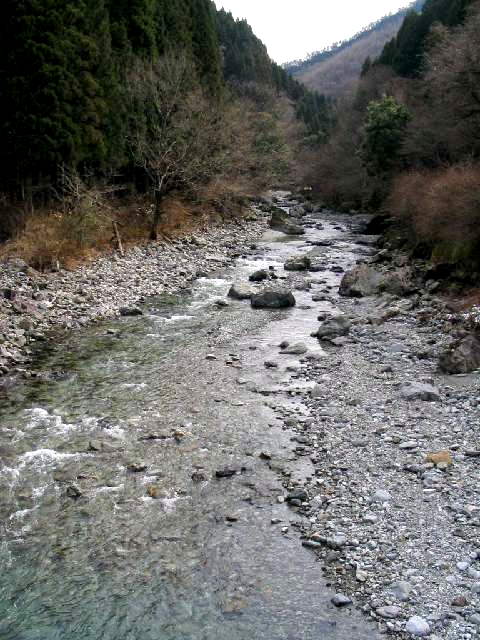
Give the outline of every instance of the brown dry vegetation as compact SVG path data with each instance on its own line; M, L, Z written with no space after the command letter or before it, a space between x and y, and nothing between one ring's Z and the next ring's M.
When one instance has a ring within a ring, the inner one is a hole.
M291 174L301 176L298 152L304 129L296 118L293 106L287 98L279 99L273 96L264 96L268 107L263 110L250 99L235 100L227 107L222 122L223 150L217 162L215 174L208 179L173 189L162 198L160 220L157 230L161 240L207 227L210 224L243 216L250 199L276 183L283 183ZM38 270L48 270L60 266L70 268L103 252L118 249L113 225L116 223L124 247L148 241L156 208L152 192L138 193L133 186L90 186L77 175L64 172L62 190L51 204L26 213L5 201L3 219L22 217L22 225L16 224L16 235L0 247L0 259L15 256L21 257ZM208 141L203 141L208 152Z
M135 196L127 199L103 199L99 197L95 208L79 208L67 211L62 207L40 209L26 217L25 225L17 237L2 245L0 251L0 260L15 256L26 260L29 265L41 271L54 269L58 267L73 268L84 262L88 262L100 254L118 249L112 222L117 224L124 248L147 242L151 225L152 207L148 197ZM196 194L195 199L187 199L179 194L173 194L165 199L162 222L159 228L160 237L167 240L179 235L204 229L210 224L242 216L245 210L244 206L252 194L240 183L226 183L219 180L212 183Z
M480 244L480 164L463 164L432 170L414 171L398 176L394 182L390 196L386 205L392 215L408 223L413 230L418 240L428 243L433 249L432 259L439 261L467 262L477 255Z

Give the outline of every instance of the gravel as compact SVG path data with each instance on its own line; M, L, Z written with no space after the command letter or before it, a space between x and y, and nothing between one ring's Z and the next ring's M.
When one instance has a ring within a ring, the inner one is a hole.
M321 341L328 356L318 361L300 357L303 366L295 373L296 382L302 379L310 384L307 390L297 392L294 405L273 405L285 428L302 436L302 446L293 451L298 460L311 463L311 469L300 483L309 498L292 501L293 488L300 492L299 479L285 473L284 485L290 508L304 519L296 522L303 534L303 543L322 563L325 577L337 594L332 602L338 606L351 602L376 621L381 631L397 639L425 637L459 640L480 639L480 464L475 452L480 451L480 379L478 373L448 377L437 367L441 354L467 331L473 315L455 316L448 311L448 301L425 291L417 283L405 287L408 297L382 293L360 299L341 297L333 289L334 311L322 312L328 327L333 315L349 318L349 333L339 345ZM394 253L384 268L395 271L395 264L405 264L405 257ZM314 286L311 301L322 300ZM327 266L329 261L328 247L323 259Z
M217 226L167 242L152 243L129 249L123 257L115 253L105 255L72 271L61 270L53 273L41 273L27 266L22 259L13 258L1 264L0 273L0 376L14 372L29 376L28 366L34 345L42 342L59 330L72 330L116 315L131 316L142 314L140 306L147 297L178 292L187 289L196 278L206 275L229 264L239 254L252 252L252 240L256 239L267 229L267 220L254 208L247 219Z

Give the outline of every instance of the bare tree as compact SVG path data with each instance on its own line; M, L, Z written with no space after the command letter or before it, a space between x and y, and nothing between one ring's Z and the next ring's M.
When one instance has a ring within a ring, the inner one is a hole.
M208 181L220 169L222 156L222 121L221 112L213 102L209 101L200 89L191 64L185 55L175 56L168 55L154 63L137 62L129 78L128 91L134 117L131 122L130 147L134 164L144 171L150 185L154 202L150 238L156 241L161 220L164 199L174 188L193 188Z
M425 87L436 110L443 120L434 126L436 137L442 137L453 160L466 154L480 152L480 3L476 2L472 6L465 24L450 31L441 26L437 26L432 33L433 46L427 58L427 71L425 75Z

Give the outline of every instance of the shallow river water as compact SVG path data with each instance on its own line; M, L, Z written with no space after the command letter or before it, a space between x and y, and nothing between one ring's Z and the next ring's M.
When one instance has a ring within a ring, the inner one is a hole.
M312 554L302 547L292 522L300 517L277 498L285 492L276 473L259 454L267 451L292 471L293 480L310 474L309 464L293 455L292 435L274 416L268 391L290 389L295 382L285 368L296 356L279 356L278 344L284 339L306 341L313 350L321 347L308 335L317 325L316 315L329 303L312 303L311 294L328 284L338 285L339 275L329 271L313 274L325 281L306 292L296 292L297 308L283 312L253 311L248 303L231 301L227 308L216 307L214 301L225 297L232 281L245 281L253 270L273 265L281 277L283 261L291 254L312 249L309 240L334 239L334 246L323 248L331 263L347 266L354 261L355 238L347 230L348 220L337 216L313 221L305 237L294 239L269 231L252 257L238 259L232 268L197 281L189 293L148 301L142 317L118 319L78 332L48 349L38 362L38 379L20 384L1 400L0 453L1 578L0 585L0 640L297 640L376 638L376 632L355 609L336 611L330 603L332 595ZM238 471L232 478L216 478L215 471L228 468ZM264 361L281 358L279 370L265 370ZM276 404L292 402L291 393L274 395Z

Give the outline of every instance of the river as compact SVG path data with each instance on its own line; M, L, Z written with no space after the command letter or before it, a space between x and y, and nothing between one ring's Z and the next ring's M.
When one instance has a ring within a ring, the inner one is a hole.
M354 608L338 611L329 603L332 595L312 554L301 546L294 523L301 517L281 500L285 492L277 466L291 474L291 484L313 472L307 460L293 454L292 434L271 407L283 403L291 413L305 420L301 384L296 379L297 356L279 356L278 344L283 340L306 342L312 351L321 352L317 340L310 337L322 309L331 309L330 302L312 303L312 293L337 285L341 274L328 270L318 273L312 290L296 291L297 307L284 311L252 310L248 302L232 301L225 308L214 303L225 297L232 282L244 282L255 269L272 266L281 278L286 257L312 249L312 242L332 240L332 246L321 247L326 263L348 267L356 258L357 245L350 217L318 214L309 218L306 236L293 238L269 231L252 255L238 259L233 267L197 281L190 292L148 300L142 317L115 319L75 333L46 349L37 362L38 378L19 384L3 398L0 437L1 534L0 639L5 640L206 640L222 639L315 640L322 638L376 638L376 632ZM280 359L279 369L265 369L264 361ZM234 476L217 478L216 471L234 471Z

